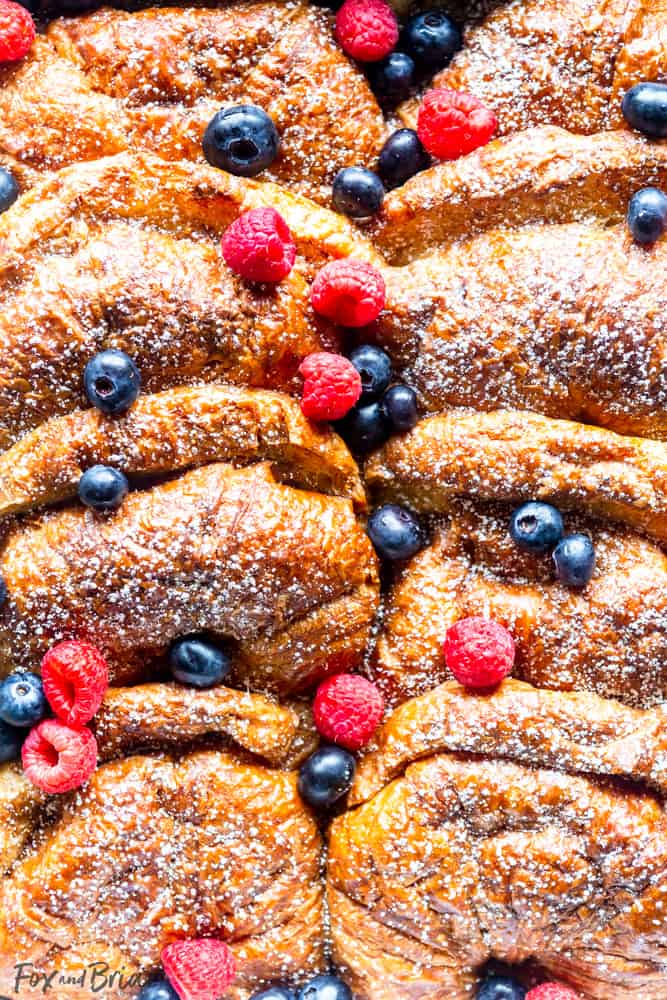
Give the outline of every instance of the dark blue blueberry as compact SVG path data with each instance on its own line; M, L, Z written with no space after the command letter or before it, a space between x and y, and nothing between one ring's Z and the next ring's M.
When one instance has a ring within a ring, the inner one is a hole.
M352 218L367 218L377 213L382 205L385 192L381 181L376 173L361 167L354 166L341 169L334 179L332 199L334 208L338 211Z
M361 377L362 389L362 394L360 398L362 404L377 401L386 390L391 382L392 374L392 365L388 354L380 348L369 344L360 346L351 352L349 359Z
M554 550L553 558L559 580L566 586L571 588L580 589L586 586L593 575L595 564L595 551L592 541L586 534L572 534L564 538Z
M652 244L662 237L667 229L667 195L658 189L650 187L637 192L630 201L627 219L629 228L634 239L643 244Z
M392 108L409 97L414 87L415 64L412 58L406 53L395 51L385 59L368 67L368 74L371 85L380 103L386 108Z
M0 607L1 609L7 599L8 595L8 589L4 578L0 575Z
M30 727L41 721L48 712L48 704L43 689L41 678L36 674L28 672L17 672L8 676L0 685L0 719L11 726L20 727Z
M298 789L303 800L313 808L322 809L330 807L349 791L354 777L355 769L355 759L348 751L336 746L324 746L313 753L304 762L299 769Z
M279 154L280 138L274 122L264 110L254 105L239 105L216 112L207 127L203 138L203 150L206 160L212 165L237 176L254 177L270 166Z
M298 1000L352 1000L353 996L351 991L347 985L337 977L332 975L320 975L311 980L299 991Z
M379 402L374 402L364 406L356 406L341 420L336 423L336 428L353 452L364 454L373 450L383 444L389 435L390 429L384 409Z
M120 471L111 467L100 465L96 465L87 470L81 477L79 481L78 495L82 503L96 512L103 513L114 511L121 505L129 490L129 485L126 476Z
M17 183L11 172L5 168L0 168L0 213L3 213L15 202L19 195L19 188Z
M368 534L379 555L388 560L405 560L410 558L422 548L425 542L425 535L419 520L412 512L398 505L386 504L376 509L371 515L368 521Z
M147 983L142 989L138 996L137 1000L180 1000L177 993L166 979L154 979Z
M231 669L231 659L227 653L206 634L190 634L179 638L172 644L169 655L172 674L175 680L182 684L199 688L208 688L218 684L228 675Z
M523 986L514 979L510 977L501 975L490 975L482 984L477 994L477 1000L524 1000L526 995L526 991Z
M554 506L541 502L527 502L515 510L511 517L510 524L510 534L515 543L520 547L533 553L542 554L554 549L561 540L564 532L564 526L561 514Z
M25 734L25 730L8 724L0 719L0 763L16 760L20 757L21 748Z
M631 88L625 95L622 102L622 111L626 120L631 127L653 138L667 138L667 84L654 82L642 82Z
M399 384L388 389L383 398L382 405L388 420L394 430L398 432L410 431L417 423L419 418L416 393L408 386Z
M281 986L276 985L268 988L258 993L254 994L251 1000L295 1000L295 995L293 991Z
M449 63L452 57L462 46L462 36L460 30L443 9L433 9L412 17L408 20L403 31L402 44L419 68L431 73L444 67Z
M385 187L389 190L400 186L416 174L429 166L430 159L417 134L413 129L403 128L393 133L385 143L379 155L378 164L378 173L383 182Z
M84 372L84 385L87 397L91 404L105 414L114 415L127 411L136 400L141 390L141 380L139 372L133 361L125 352L115 349L108 349L96 355L86 366Z

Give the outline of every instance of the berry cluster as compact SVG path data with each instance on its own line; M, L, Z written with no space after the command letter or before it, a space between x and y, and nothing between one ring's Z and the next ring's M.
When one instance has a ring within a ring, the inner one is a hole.
M565 535L562 516L556 508L546 503L532 501L522 505L513 514L510 521L510 533L512 538L519 547L535 555L543 555L551 551L557 577L565 586L575 589L583 589L592 578L595 566L595 552L593 544L588 535L577 533Z

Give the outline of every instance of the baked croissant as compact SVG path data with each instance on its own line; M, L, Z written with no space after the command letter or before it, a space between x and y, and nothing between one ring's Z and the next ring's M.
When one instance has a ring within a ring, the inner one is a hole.
M36 40L28 57L16 66L3 67L0 83L0 162L14 170L23 189L33 184L43 172L125 151L148 151L168 160L203 160L201 141L206 125L222 106L257 104L271 116L281 136L280 156L263 175L329 205L333 178L340 168L354 164L372 166L385 137L385 122L363 74L348 60L334 39L328 14L306 3L239 2L210 9L157 8L134 13L104 9L85 17L56 20Z
M665 712L637 712L593 696L543 692L509 680L491 695L468 694L456 684L447 684L398 708L381 729L378 750L362 761L349 800L354 807L334 821L330 836L327 886L334 956L358 1000L471 1000L483 966L491 958L516 964L531 962L550 978L568 983L586 1000L663 1000L667 995L667 821L665 817Z

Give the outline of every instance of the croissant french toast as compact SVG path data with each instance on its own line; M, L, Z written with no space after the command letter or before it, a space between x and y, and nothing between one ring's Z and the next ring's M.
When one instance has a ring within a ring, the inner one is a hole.
M334 821L330 837L327 887L335 959L359 1000L402 1000L414 997L467 1000L474 995L483 965L491 958L517 964L531 961L551 978L569 983L584 1000L629 1000L633 997L660 1000L667 996L667 928L665 916L667 837L664 803L664 711L636 712L591 696L538 691L510 680L490 696L471 695L455 684L446 684L398 709L380 730L378 750L361 763L351 794L352 809ZM638 782L632 786L601 780L608 777Z
M3 67L0 82L0 162L14 170L23 189L31 185L43 172L125 151L148 151L169 160L203 160L202 135L213 115L223 106L255 103L272 117L281 136L280 156L264 175L328 205L332 180L338 170L353 163L371 166L385 138L385 121L362 73L348 60L334 40L327 13L305 3L241 2L208 9L157 8L134 13L104 9L88 16L55 21L36 40L28 58L15 66Z
M236 959L237 975L224 998L245 1000L270 980L317 972L323 965L323 923L320 866L321 842L317 826L298 796L295 772L272 770L226 749L180 751L179 755L125 756L99 767L88 786L53 816L38 811L44 800L11 765L0 766L0 815L17 842L6 846L0 883L0 988L6 996L36 998L44 986L39 974L46 975L59 1000L99 995L114 1000L137 994L140 985L160 967L160 953L168 943L186 937L219 935L228 943ZM188 740L200 732L192 698L178 706L178 691L173 692L170 719L179 730L170 739ZM110 731L109 706L97 729L103 751L105 735L113 731L115 750L143 736L135 721L128 724L118 713ZM274 709L274 734L266 711L265 740L285 737L284 709ZM227 700L235 699L237 721L255 714L249 696L230 691ZM17 962L36 977L34 981L17 980ZM147 738L164 737L165 733L151 727L145 714ZM122 980L103 977L104 963L108 970L123 970ZM127 694L118 690L115 699L123 701ZM207 731L216 732L212 717Z

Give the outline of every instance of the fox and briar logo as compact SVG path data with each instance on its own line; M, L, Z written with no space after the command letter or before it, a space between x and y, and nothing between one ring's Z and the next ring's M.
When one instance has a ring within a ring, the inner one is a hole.
M113 970L106 961L92 962L75 974L70 974L57 970L51 973L43 973L36 970L33 964L29 962L19 963L14 966L15 977L14 992L18 995L28 990L39 991L45 995L51 994L57 996L61 987L66 986L71 990L86 989L93 994L101 993L105 990L113 989L117 991L136 991L145 985L150 977L143 973L128 974L125 969ZM11 998L0 996L0 1000L11 1000Z

